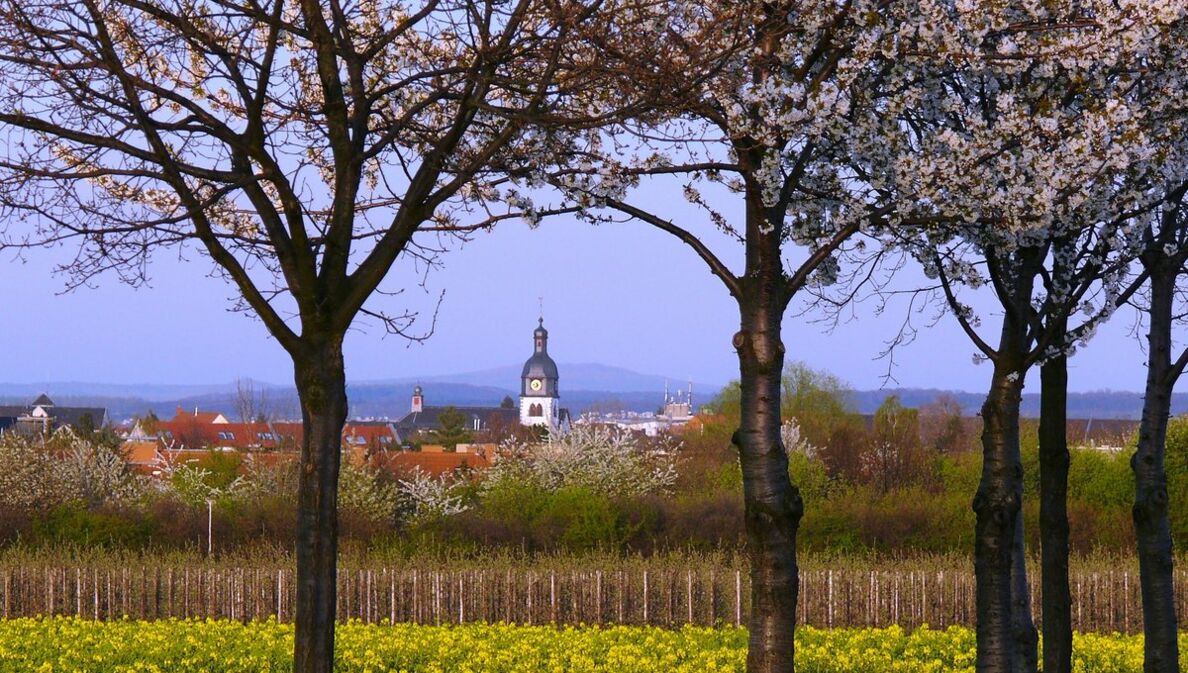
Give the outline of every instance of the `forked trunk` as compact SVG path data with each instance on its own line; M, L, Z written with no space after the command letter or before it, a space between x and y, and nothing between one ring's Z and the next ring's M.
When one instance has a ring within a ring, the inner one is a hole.
M1045 673L1070 673L1072 648L1071 601L1068 570L1069 546L1069 527L1067 507L1068 479L1070 459L1067 441L1067 357L1062 353L1044 362L1041 369L1041 412L1039 428L1040 496L1040 529L1042 554L1041 585L1042 589L1043 669Z
M337 490L341 448L341 436L347 413L347 401L341 336L332 337L310 350L306 357L295 359L297 388L302 411L304 434L302 443L299 485L297 539L297 589L295 617L295 652L294 669L296 673L329 673L333 670L336 609Z
M739 356L741 376L741 423L733 439L739 451L744 485L745 519L752 578L752 608L749 624L748 673L792 673L794 669L794 637L798 591L798 574L796 538L803 507L799 491L790 481L786 450L781 441L781 379L784 357L780 334L782 306L743 307L741 329L733 341Z
M1022 388L1022 378L1017 361L1003 360L1009 364L996 366L991 388L982 409L983 425L983 471L973 506L976 515L975 560L977 610L977 651L976 668L979 673L1027 673L1035 668L1037 634L1031 618L1022 545L1022 468L1019 445L1019 410Z
M1137 449L1131 461L1136 481L1136 494L1132 512L1137 538L1144 622L1144 673L1179 673L1176 606L1173 588L1173 554L1168 512L1168 494L1165 467L1165 449L1172 390L1176 378L1171 363L1171 333L1176 274L1152 270L1151 278L1150 330L1148 337L1148 375Z

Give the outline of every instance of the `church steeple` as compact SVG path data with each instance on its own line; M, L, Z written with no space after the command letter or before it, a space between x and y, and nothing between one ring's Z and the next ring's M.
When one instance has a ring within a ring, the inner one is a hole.
M538 319L538 326L534 333L535 354L543 354L547 355L548 330L543 327L543 317Z
M521 404L521 425L543 425L553 428L558 427L560 421L559 396L558 384L559 378L557 366L548 353L548 332L543 325L543 316L533 333L534 350L532 355L525 363L522 371Z

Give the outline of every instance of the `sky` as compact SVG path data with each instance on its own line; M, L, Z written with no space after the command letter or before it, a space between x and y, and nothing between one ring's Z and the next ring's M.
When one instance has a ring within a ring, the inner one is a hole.
M707 383L722 383L737 377L737 361L729 343L739 324L735 305L721 284L689 249L662 233L640 225L589 225L559 218L534 229L512 221L444 256L444 267L429 274L427 290L414 286L404 294L376 305L395 310L410 307L431 315L439 293L445 290L433 336L423 344L409 344L372 324L353 330L347 341L348 378L359 381L465 372L520 362L529 356L541 299L553 357L559 362L592 362ZM225 383L241 377L282 384L292 381L290 360L257 320L228 310L235 289L209 274L211 264L195 252L186 263L166 251L153 260L151 287L132 289L111 278L100 279L96 286L62 294L66 279L50 273L55 263L69 258L69 250L31 253L26 259L0 258L0 286L6 288L5 319L0 328L0 352L5 353L0 382L74 381L113 383ZM990 365L973 363L973 348L948 315L897 353L887 382L888 360L876 357L904 319L904 310L893 307L879 316L865 304L855 308L854 319L829 332L790 311L783 328L788 357L831 372L855 388L917 387L980 391L988 384ZM1071 361L1070 390L1142 390L1145 356L1130 331L1131 315L1122 313ZM737 264L740 248L714 239L727 262ZM1029 376L1029 390L1038 386L1038 372ZM987 314L987 328L996 324L997 316ZM907 270L904 282L910 283L917 271Z

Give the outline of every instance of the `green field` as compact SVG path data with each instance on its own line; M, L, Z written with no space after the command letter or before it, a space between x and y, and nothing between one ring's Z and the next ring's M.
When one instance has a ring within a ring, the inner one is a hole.
M745 630L686 627L677 631L642 627L566 628L489 625L442 627L348 623L338 629L337 670L343 673L567 673L720 673L744 671ZM193 621L176 620L99 622L70 618L0 620L0 671L55 673L169 672L174 673L249 673L289 671L291 666L292 626L273 622ZM893 626L887 629L800 629L797 640L798 671L805 673L920 673L973 670L973 631L956 627L945 630L919 629L910 633ZM1080 673L1137 673L1142 670L1141 637L1090 635L1076 637L1074 670Z

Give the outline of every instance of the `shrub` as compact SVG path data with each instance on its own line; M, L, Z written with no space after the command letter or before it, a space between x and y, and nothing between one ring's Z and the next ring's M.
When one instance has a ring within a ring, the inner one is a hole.
M32 534L35 540L39 539L52 544L78 548L111 546L118 547L144 547L151 538L151 526L146 522L117 511L110 512L89 510L77 505L61 505L51 509L45 517L36 520L32 527Z

